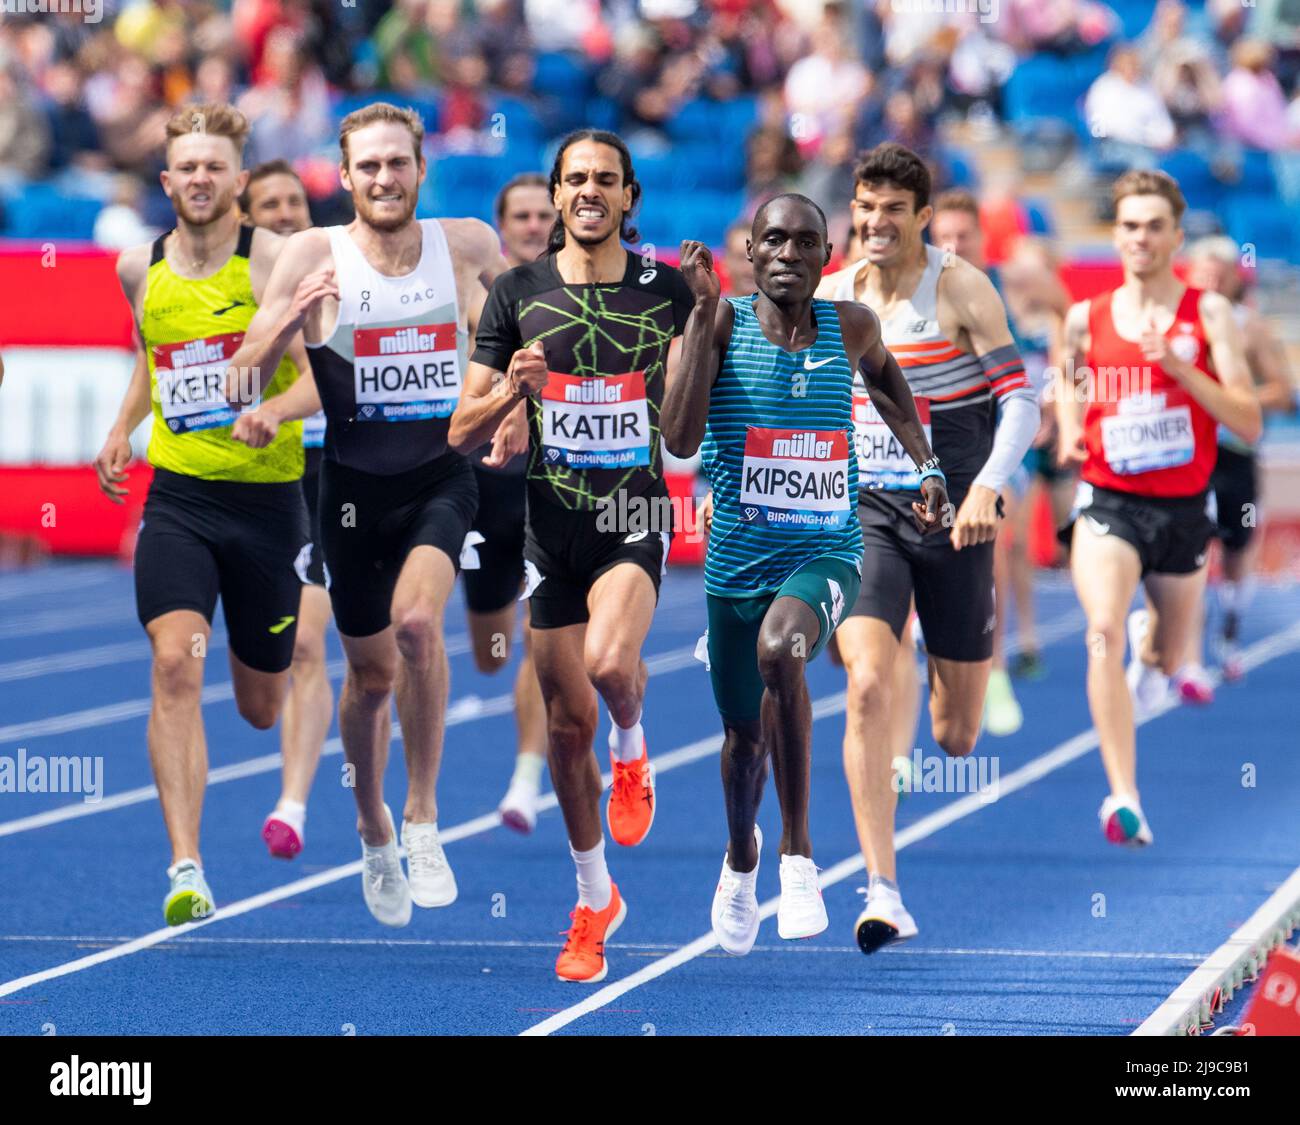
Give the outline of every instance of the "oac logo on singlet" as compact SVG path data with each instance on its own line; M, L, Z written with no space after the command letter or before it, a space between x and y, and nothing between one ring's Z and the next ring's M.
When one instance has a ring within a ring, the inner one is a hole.
M588 377L551 373L541 393L543 459L546 464L578 469L624 468L650 465L650 431L644 372L638 371L619 375Z
M853 401L854 438L860 473L868 476L875 487L898 490L914 490L920 487L919 472L914 462L877 410L867 395L854 392ZM933 447L929 399L917 396L914 401L928 443Z
M231 425L237 416L225 398L225 381L229 360L242 342L244 333L236 332L198 339L154 345L152 351L156 392L163 419L172 433L181 434Z
M357 421L413 421L449 417L455 409L461 385L456 323L359 328L354 330L354 381Z
M747 429L739 500L743 522L771 528L814 531L844 527L853 515L848 486L849 442L845 431L795 430L751 426Z
M1183 391L1140 395L1123 399L1118 403L1115 413L1101 419L1102 450L1106 463L1118 475L1129 475L1189 464L1195 455L1195 438L1190 405Z

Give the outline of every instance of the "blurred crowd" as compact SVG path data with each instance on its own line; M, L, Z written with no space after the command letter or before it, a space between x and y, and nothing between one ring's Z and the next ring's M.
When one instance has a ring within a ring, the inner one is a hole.
M134 238L133 218L143 226L161 165L163 121L186 100L233 100L254 124L247 164L281 156L301 166L314 196L333 191L337 113L347 99L371 92L423 107L432 151L467 151L492 128L492 109L502 98L530 107L550 135L579 123L598 101L603 124L620 129L642 152L668 149L667 124L693 100L751 98L756 108L750 133L721 143L743 147L749 207L770 192L797 186L820 201L842 201L851 190L853 155L880 140L894 139L934 156L944 183L936 127L952 114L997 128L1003 89L1020 58L1045 51L1065 58L1117 39L1117 12L1091 0L501 0L103 0L101 17L94 23L77 13L0 15L0 188L34 180L64 182L109 204L99 219L105 241ZM1087 93L1087 125L1117 159L1130 160L1177 145L1200 146L1230 166L1234 143L1274 151L1300 147L1300 4L1290 0L1203 0L1200 6L1162 0L1141 39L1112 51L1109 67ZM560 59L591 92L580 105L539 91L538 67Z

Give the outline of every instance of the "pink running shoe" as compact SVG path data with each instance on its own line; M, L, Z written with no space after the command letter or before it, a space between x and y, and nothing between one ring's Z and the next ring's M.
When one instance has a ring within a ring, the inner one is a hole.
M1183 702L1201 706L1213 704L1215 696L1214 687L1205 669L1200 664L1189 664L1180 669L1173 678L1174 684Z
M263 826L262 835L272 857L291 860L301 852L303 847L302 825L296 825L287 817L277 810L268 817Z

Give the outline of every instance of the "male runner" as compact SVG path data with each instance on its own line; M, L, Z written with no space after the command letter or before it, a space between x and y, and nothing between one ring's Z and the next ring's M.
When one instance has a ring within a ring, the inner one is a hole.
M310 549L300 575L303 581L289 686L281 721L282 787L278 802L263 824L262 837L272 856L291 860L301 851L305 840L306 804L330 723L334 699L326 668L325 633L331 614L322 554L318 503L320 466L326 425L322 411L303 420L304 470L302 488L309 518ZM286 160L273 160L254 167L239 201L242 212L254 225L284 237L312 226L304 185Z
M487 447L470 454L479 492L479 507L471 530L483 538L476 548L479 566L462 570L468 624L477 668L484 673L495 673L508 662L518 614L517 603L523 587L526 451L497 466ZM533 662L531 631L524 620L524 654L514 682L514 699L518 741L514 772L499 809L504 825L527 834L535 827L537 803L546 750L545 710ZM556 216L544 174L524 172L504 185L496 200L495 214L506 261L511 268L535 261L546 249L548 236ZM480 288L476 321L487 293Z
M296 569L311 549L301 486L303 460L300 425L289 426L258 451L230 440L235 413L225 398L224 373L262 299L280 238L242 225L236 199L249 175L239 165L250 127L242 114L226 104L200 104L181 108L166 125L166 166L160 180L177 213L177 227L157 241L123 251L116 269L140 338L135 371L96 465L102 491L121 504L131 451L129 435L153 411L148 458L154 469L135 552L135 581L138 616L149 637L153 654L151 711L146 739L172 850L164 912L168 924L177 925L212 914L216 902L205 878L198 838L208 763L201 707L206 648L218 595L226 620L232 678L238 712L258 730L274 725L286 693L302 588ZM301 341L290 336L260 389L272 404L307 367Z
M1220 612L1216 649L1225 680L1237 680L1243 674L1237 650L1241 616L1251 600L1250 545L1259 519L1256 446L1243 442L1222 425L1218 429L1218 455L1210 486L1216 498L1216 521L1222 546L1222 577L1216 589ZM1269 321L1246 302L1245 284L1239 271L1242 253L1229 237L1211 237L1195 242L1189 250L1190 270L1188 281L1192 287L1219 293L1230 301L1241 331L1245 357L1264 413L1294 414L1298 405L1288 357ZM1205 699L1209 685L1203 675L1194 675L1179 686L1184 699ZM1191 649L1191 660L1198 663L1203 650L1204 600L1198 606L1198 625Z
M334 614L348 663L339 709L340 732L347 761L353 766L363 858L362 894L373 916L387 926L407 925L413 906L446 906L457 898L456 883L438 838L436 789L449 684L442 616L477 502L474 474L463 456L447 448L448 421L460 390L468 328L464 295L505 269L495 231L477 219L415 220L416 197L426 172L419 115L386 103L376 103L349 114L340 125L341 182L351 193L357 218L346 227L311 229L290 237L269 281L266 299L233 363L233 369L266 370L300 329L311 352L314 380L304 379L299 392L241 417L234 436L256 446L273 437L282 422L323 408L328 422L320 486L322 538ZM388 750L386 714L395 691L409 780L400 841L407 850L409 883L402 873L391 815L382 798Z
M490 291L461 403L452 419L451 440L455 448L472 449L482 444L522 399L527 401L530 440L525 558L535 663L546 706L550 770L577 869L578 903L555 971L562 980L599 981L608 973L603 944L626 916L626 904L607 870L600 816L601 773L592 747L598 720L597 695L605 701L613 722L609 743L614 778L607 814L611 836L626 847L642 842L654 819L654 781L641 724L647 671L640 652L654 612L671 533L671 515L661 464L659 420L668 347L681 334L693 302L677 269L639 259L622 245L638 241L629 221L641 195L626 145L613 133L584 129L563 139L549 181L557 216L545 257L506 273Z
M758 294L719 302L720 286L708 249L700 242L683 242L680 265L696 301L684 335L680 363L669 383L662 414L665 445L677 456L689 456L704 441L704 467L714 488L715 508L706 561L708 667L724 729L722 776L730 839L712 906L712 927L722 949L737 956L750 952L759 930L759 909L755 888L762 842L755 820L771 752L782 816L778 934L785 939L813 937L828 926L808 829L812 715L804 668L825 646L859 588L863 538L857 518L857 459L853 449L854 371L858 371L880 415L922 471L924 502L913 507L919 525L938 524L947 496L904 376L883 345L876 315L856 303L812 299L830 255L825 216L813 200L789 193L766 202L756 213L750 246Z
M1072 522L1060 534L1070 542L1073 581L1087 618L1087 693L1110 789L1098 815L1107 841L1142 846L1153 840L1137 791L1134 711L1159 703L1185 654L1205 587L1205 564L1214 527L1206 512L1206 494L1216 457L1215 424L1223 423L1245 442L1256 441L1263 425L1231 304L1224 296L1183 285L1173 273L1172 261L1184 238L1180 223L1186 204L1175 180L1161 172L1135 171L1123 174L1111 189L1116 211L1114 239L1125 277L1120 287L1071 307L1064 326L1066 366L1059 375L1060 459L1083 464ZM1149 606L1130 615L1128 629L1132 661L1127 682L1122 664L1126 614L1140 583Z
M1008 308L1008 323L1029 379L1040 401L1040 439L1043 435L1042 418L1046 411L1044 373L1047 369L1050 349L1070 301L1060 281L1048 269L1030 267L1023 261L1007 263L1006 271L986 263L978 203L968 191L950 190L936 197L930 228L931 241L941 249L951 251L987 275ZM1005 520L994 555L995 611L992 662L985 703L984 725L990 734L1008 737L1023 726L1023 713L1014 693L1003 648L1007 609L1014 600L1020 645L1017 667L1032 674L1041 674L1038 661L1033 594L1033 568L1028 548L1034 467L1038 450L1032 447L1003 490ZM1012 293L1017 299L1015 312L1011 307ZM1022 323L1031 316L1034 320L1027 328Z
M1039 429L1039 408L1010 335L1004 307L989 279L975 267L923 241L922 234L931 217L929 171L915 152L889 142L867 153L857 168L853 218L866 258L822 281L820 294L867 303L880 317L885 347L897 357L942 468L955 513L947 512L943 534L924 535L910 519L920 483L917 472L859 386L854 421L862 483L858 509L865 539L861 592L839 631L839 649L849 677L845 764L869 877L866 904L856 927L859 946L867 953L918 932L897 891L893 837L896 791L891 782L891 687L900 639L913 596L925 639L929 669L931 726L939 746L955 757L972 752L980 729L992 650L994 615L992 567L1000 493Z

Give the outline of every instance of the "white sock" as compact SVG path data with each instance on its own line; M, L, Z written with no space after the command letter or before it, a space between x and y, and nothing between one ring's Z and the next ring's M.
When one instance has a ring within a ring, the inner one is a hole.
M273 815L281 815L291 823L299 827L305 823L306 807L305 803L281 797L273 811Z
M1221 610L1226 613L1236 613L1239 593L1239 584L1234 581L1225 580L1220 583L1218 590L1218 600Z
M521 783L527 785L535 792L540 788L540 780L545 763L542 755L530 753L522 753L517 755L511 782L511 786Z
M622 728L612 721L609 745L611 752L616 760L625 764L638 760L642 755L644 737L640 713L637 719L631 727L626 729Z
M605 859L605 842L602 836L597 845L586 851L577 851L570 842L570 851L576 866L579 900L577 905L588 907L595 911L601 911L608 907L612 896L611 882Z

